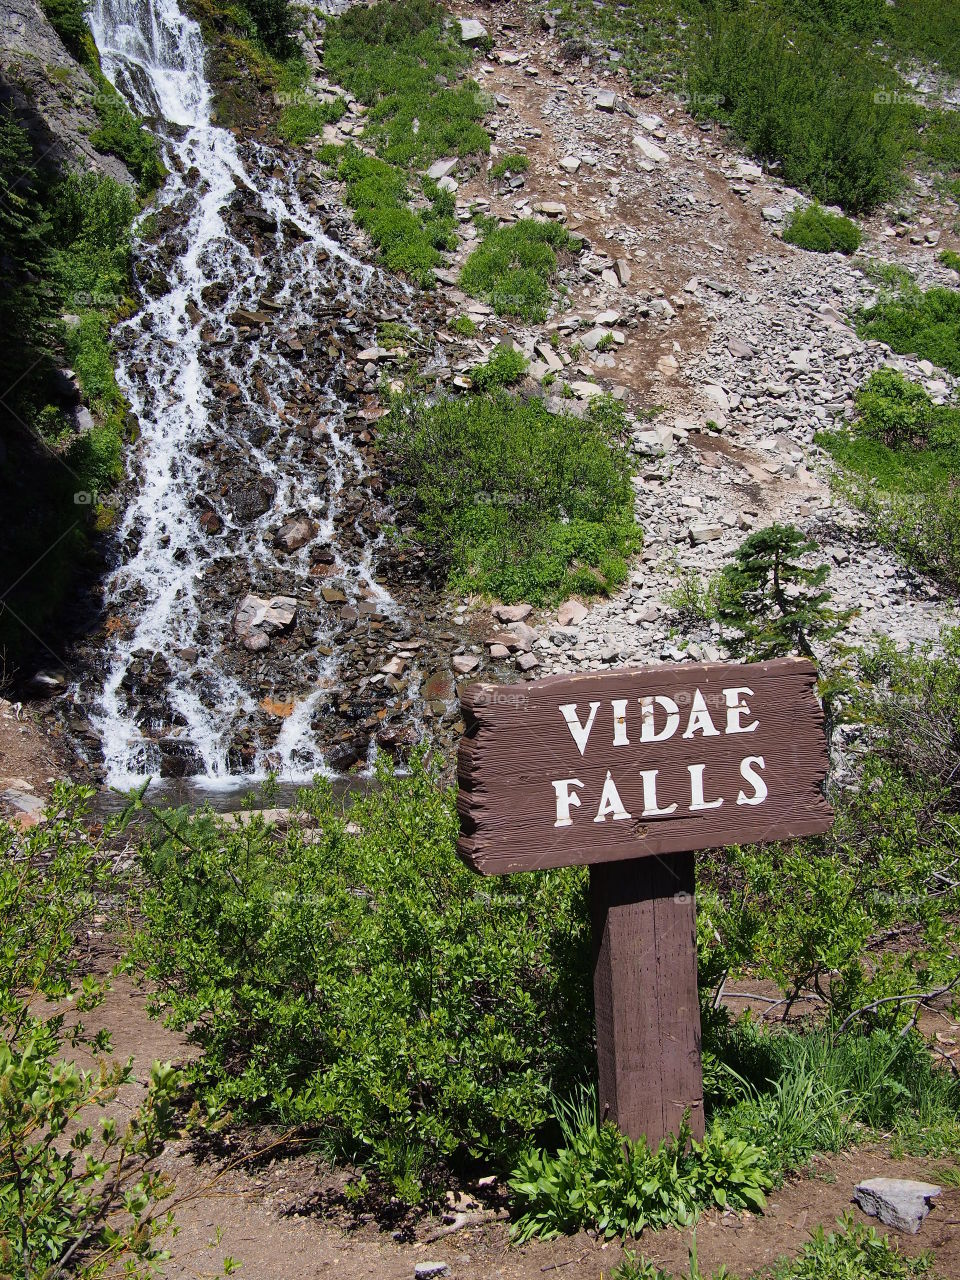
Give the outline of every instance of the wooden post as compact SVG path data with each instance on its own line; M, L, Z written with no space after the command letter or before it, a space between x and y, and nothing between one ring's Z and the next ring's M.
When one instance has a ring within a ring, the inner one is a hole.
M609 1118L631 1139L645 1135L651 1146L677 1130L686 1110L694 1139L704 1137L700 1015L697 985L694 854L686 852L590 866L600 1116Z

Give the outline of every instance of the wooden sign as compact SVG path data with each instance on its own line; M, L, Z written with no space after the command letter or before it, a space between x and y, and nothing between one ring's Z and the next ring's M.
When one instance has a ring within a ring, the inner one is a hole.
M833 815L822 791L828 760L814 664L798 658L752 664L686 664L556 677L510 686L473 684L460 695L467 727L458 755L460 855L482 875L591 864L594 977L601 1105L623 1132L655 1142L676 1129L686 1110L695 1137L704 1133L696 963L693 850L815 834L829 829Z

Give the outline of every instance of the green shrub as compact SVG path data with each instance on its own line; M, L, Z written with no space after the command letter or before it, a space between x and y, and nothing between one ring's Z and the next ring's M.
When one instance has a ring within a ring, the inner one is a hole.
M956 375L960 373L960 291L938 287L923 292L913 284L902 288L897 297L880 300L874 307L864 309L855 317L859 336L886 342L895 352L924 358Z
M92 37L85 19L86 0L42 0L41 6L46 17L63 42L68 51L83 65L89 68L96 58Z
M122 160L136 180L142 195L151 192L159 186L165 175L156 139L132 113L120 95L114 91L104 76L98 75L97 79L99 87L95 102L99 125L90 135L90 142L99 151L115 155Z
M815 203L803 209L795 209L784 232L784 240L805 250L827 253L837 251L848 255L855 253L859 247L861 239L859 228L850 219L828 213Z
M282 835L255 818L244 828L228 826L212 813L168 815L142 854L151 885L144 899L146 927L138 949L157 994L155 1002L204 1052L189 1070L206 1108L308 1128L328 1154L371 1163L409 1201L447 1187L450 1167L502 1168L546 1116L550 1084L566 1092L583 1070L590 1051L589 934L585 905L585 877L579 870L480 879L458 859L454 846L458 826L454 799L415 761L405 779L380 770L379 788L345 807L323 783L300 795L299 808L319 825L308 831L301 817Z
M334 101L298 103L286 106L281 113L277 126L277 132L284 141L292 145L301 145L310 138L320 135L326 125L337 123L343 116L347 109L345 100L338 96Z
M175 1132L173 1105L179 1080L168 1064L153 1063L146 1098L135 1107L124 1106L124 1120L103 1116L103 1110L132 1079L131 1063L112 1059L108 1032L87 1026L88 1018L102 1000L107 983L78 973L76 954L87 949L91 921L118 888L109 871L110 853L89 840L86 807L94 791L59 789L42 825L25 834L0 821L0 1154L0 1237L4 1273L14 1276L68 1275L90 1280L108 1273L147 1275L165 1256L158 1247L159 1237L171 1224L157 1206L173 1189L156 1166L164 1141ZM94 1056L93 1070L81 1070L73 1060L79 1046Z
M493 352L484 364L476 366L469 372L474 388L479 391L488 391L509 386L520 380L526 372L529 362L523 353L505 344L501 344Z
M490 139L481 123L490 106L475 82L461 80L473 54L444 33L445 9L435 0L382 0L370 7L354 6L341 16L327 21L324 45L324 66L331 79L347 89L369 108L364 133L383 159L403 167L426 166L441 157L489 152Z
M481 220L483 239L464 264L459 283L467 293L490 303L498 315L518 317L528 322L542 323L546 318L551 296L550 284L558 269L557 252L572 249L570 234L557 223L525 219L500 227L493 219Z
M479 329L476 323L467 315L461 315L456 317L449 327L452 333L465 338L475 337L479 333Z
M37 164L28 136L11 112L0 110L0 246L6 287L0 293L0 318L19 339L0 350L0 367L8 392L0 406L0 428L5 448L0 470L7 506L0 547L10 584L0 616L0 646L12 666L36 650L37 642L58 644L57 614L68 593L76 590L76 569L96 507L88 495L109 488L118 478L125 409L113 378L107 337L109 320L123 307L130 288L130 228L136 206L128 189L108 178L81 174L58 179ZM97 420L93 432L76 434L52 390L52 370L76 358L83 389ZM81 315L81 327L67 334L58 316L67 309Z
M845 42L825 39L822 30L779 19L762 3L712 9L695 40L688 86L695 106L702 105L730 125L755 155L781 163L784 180L809 192L819 201L859 213L874 209L890 195L898 178L905 138L902 114L875 100L876 88L884 82L884 67L875 57Z
M960 407L934 404L922 386L912 383L897 371L883 369L872 376L856 396L858 415L851 430L820 432L815 439L846 471L839 485L868 518L878 538L924 572L931 574L953 591L960 589L960 500L954 483L960 464Z
M442 251L449 248L455 222L452 196L432 183L423 184L431 196L429 205L416 212L410 207L407 181L401 170L378 158L367 156L351 145L338 153L336 174L346 185L346 201L355 212L357 222L372 238L388 267L411 277L425 287L435 284L434 269L444 261Z
M54 285L61 305L70 310L93 308L112 314L121 308L130 291L131 263L131 227L138 207L128 188L109 177L87 173L82 175L70 175L56 186L49 202L52 254L50 265Z
M689 1225L703 1207L763 1209L766 1191L774 1184L765 1170L762 1150L724 1135L718 1127L707 1134L702 1143L692 1142L685 1122L678 1134L651 1150L645 1140L630 1141L611 1122L598 1123L595 1095L583 1090L575 1103L556 1108L562 1143L554 1155L536 1148L527 1151L509 1180L517 1215L512 1231L520 1244L535 1236L547 1238L591 1228L607 1236L640 1234L646 1228Z
M867 727L852 784L835 797L836 823L830 834L782 846L774 844L727 850L721 863L706 855L698 864L698 927L701 981L719 991L730 973L775 981L783 996L784 1017L796 1006L827 1009L838 1023L900 1030L914 1019L929 993L952 988L958 977L960 891L951 878L957 800L950 780L959 769L953 737L960 678L960 635L944 632L942 658L929 649L902 654L886 643L859 660L847 718ZM926 732L930 742L925 750L917 739ZM886 945L892 936L899 938L896 950Z
M938 255L938 261L950 269L960 273L960 254L952 250L943 250Z
M486 593L505 601L547 602L573 593L604 594L626 578L628 558L640 545L640 532L633 519L632 458L618 436L622 420L604 421L601 406L587 419L550 414L540 400L523 401L502 392L428 404L410 400L396 404L387 422L383 445L397 484L397 496L413 506L418 538L439 556L453 591Z

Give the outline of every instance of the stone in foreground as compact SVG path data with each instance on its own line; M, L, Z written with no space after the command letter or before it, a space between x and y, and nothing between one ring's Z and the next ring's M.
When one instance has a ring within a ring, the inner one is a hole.
M561 604L558 610L558 625L563 626L576 626L588 616L588 610L581 602L571 599Z
M914 1180L882 1178L867 1179L858 1184L854 1191L854 1200L867 1215L878 1217L881 1222L902 1232L916 1234L931 1208L930 1201L941 1193L942 1187Z
M487 39L487 31L480 22L470 19L459 19L460 34L461 42L468 46L479 44Z

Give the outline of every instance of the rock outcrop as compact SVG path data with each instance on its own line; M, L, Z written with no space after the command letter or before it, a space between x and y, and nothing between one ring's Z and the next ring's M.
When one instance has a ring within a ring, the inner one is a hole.
M95 108L96 95L101 91L88 73L69 52L35 0L0 0L0 100L12 106L29 131L37 153L51 168L92 170L132 185L133 180L125 165L116 156L99 154L88 137L100 124Z

